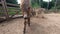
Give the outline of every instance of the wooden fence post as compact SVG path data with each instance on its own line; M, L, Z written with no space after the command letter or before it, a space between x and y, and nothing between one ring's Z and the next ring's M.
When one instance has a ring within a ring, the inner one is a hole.
M7 8L6 1L7 0L1 0L2 5L4 13L5 13L6 19L10 18L9 17Z

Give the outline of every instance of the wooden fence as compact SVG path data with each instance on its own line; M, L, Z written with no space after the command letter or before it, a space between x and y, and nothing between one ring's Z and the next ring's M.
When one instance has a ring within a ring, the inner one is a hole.
M3 9L6 19L9 19L8 9L7 6L15 7L19 7L19 5L18 4L14 4L6 3L6 0L0 0L0 5L2 5Z

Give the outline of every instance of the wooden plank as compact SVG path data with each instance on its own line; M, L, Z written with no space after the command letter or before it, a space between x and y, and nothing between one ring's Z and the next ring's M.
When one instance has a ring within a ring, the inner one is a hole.
M8 7L9 6L13 6L18 7L20 6L17 4L6 3ZM0 2L1 5L3 3L1 2Z
M11 6L20 7L18 6L20 5L16 4L7 3L7 5Z

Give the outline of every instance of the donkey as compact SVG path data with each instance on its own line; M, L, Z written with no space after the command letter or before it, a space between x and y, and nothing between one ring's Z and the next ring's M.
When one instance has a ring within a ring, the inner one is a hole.
M30 12L31 14L30 9L30 0L21 0L21 2L20 6L24 19L24 30L23 34L27 33L26 32L26 25L27 23L29 27L30 25Z

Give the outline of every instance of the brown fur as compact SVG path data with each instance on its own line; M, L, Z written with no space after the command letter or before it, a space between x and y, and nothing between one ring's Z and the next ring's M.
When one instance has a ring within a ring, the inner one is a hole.
M37 8L35 9L36 15L37 18L40 14L40 17L45 15L44 14L45 9L43 8Z

